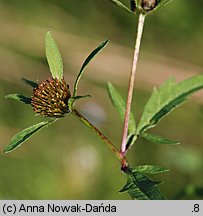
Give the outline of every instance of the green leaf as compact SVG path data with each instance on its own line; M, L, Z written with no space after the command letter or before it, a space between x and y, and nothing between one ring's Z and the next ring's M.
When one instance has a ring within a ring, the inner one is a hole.
M133 13L132 12L129 8L119 1L117 0L107 0L111 2L122 9L129 13Z
M124 184L124 186L119 192L119 193L123 193L128 192L128 193L132 199L143 200L147 200L149 199L147 195L142 192L134 182L134 178L130 175L127 175L127 182L125 186Z
M96 49L91 52L91 53L87 58L83 64L80 70L75 82L74 87L73 97L75 97L77 92L78 82L79 84L80 78L81 78L86 67L95 56L97 54L107 45L108 41L107 39L106 41L102 42Z
M146 197L150 200L162 200L166 199L160 191L157 186L157 184L160 184L160 182L151 180L150 178L143 174L138 172L133 172L132 178L133 176L133 180L137 185L141 192L145 194ZM132 195L134 196L136 194L132 193L131 192L131 197Z
M25 104L31 104L31 98L24 96L20 94L9 94L4 97L7 99L11 99L16 100Z
M158 9L160 9L160 7L164 6L170 2L171 1L173 0L157 0L157 4L156 5L153 9L149 11L145 11L145 14L148 15L152 13Z
M117 110L122 121L124 120L124 119L126 104L125 102L119 93L113 85L109 82L108 85L108 90L109 96L114 106ZM130 113L129 124L129 133L135 133L136 127L135 119L132 113Z
M156 174L160 173L167 172L170 170L162 167L160 167L156 165L141 165L139 166L138 166L133 169L132 168L132 172L139 172L145 174Z
M175 145L180 144L180 142L171 140L166 138L164 138L160 136L154 134L148 133L142 133L141 136L142 138L146 139L146 140L156 144L160 144Z
M50 32L49 31L46 33L45 40L45 45L46 55L50 70L53 78L58 78L56 79L61 80L63 77L63 64L61 55L56 43Z
M56 120L53 120L49 121L41 122L39 123L29 127L18 133L11 139L9 145L4 149L4 153L7 153L12 151L16 148L18 147L24 142L31 137L31 136L44 127L49 125L55 121Z
M125 173L127 177L127 182L125 186L119 191L120 193L127 192L128 192L132 199L145 200L162 200L166 199L160 191L157 186L160 182L154 181L152 180L148 177L140 172L138 172L130 168L129 168L127 172Z
M137 139L138 135L137 137L137 134L133 133L130 133L127 138L126 150L127 150L134 144Z
M187 98L190 95L199 90L203 88L203 75L198 75L200 76L195 76L179 83L175 83L174 79L170 79L163 84L158 90L155 88L144 109L141 119L137 128L137 134L141 134L142 133L148 129L153 127L167 114L175 108L182 104Z
M37 88L38 87L38 83L28 80L24 78L22 78L21 81L26 84L32 87L33 88Z

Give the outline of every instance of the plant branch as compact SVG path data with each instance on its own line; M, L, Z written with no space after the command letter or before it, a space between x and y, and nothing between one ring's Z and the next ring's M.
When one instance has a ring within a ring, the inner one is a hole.
M78 118L89 128L98 136L102 139L102 140L110 149L115 155L121 163L122 167L127 167L127 162L126 158L121 155L119 151L116 147L102 132L94 125L79 112L75 109L73 109L71 113Z
M126 148L128 131L129 119L131 107L132 98L133 94L134 84L137 66L138 59L140 48L144 24L145 19L145 15L143 15L142 13L139 15L138 28L135 45L133 61L132 66L129 83L128 89L128 93L126 106L124 122L122 140L121 147L120 151L123 156L126 154Z

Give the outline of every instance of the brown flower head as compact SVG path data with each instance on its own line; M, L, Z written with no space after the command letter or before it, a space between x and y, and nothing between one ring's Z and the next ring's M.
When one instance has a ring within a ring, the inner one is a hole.
M68 107L68 102L71 96L69 89L69 87L63 78L61 81L56 78L50 78L44 81L41 81L37 87L33 89L33 94L31 102L31 104L33 107L34 112L35 112L44 116L49 117L63 117L65 114L70 112L69 105Z

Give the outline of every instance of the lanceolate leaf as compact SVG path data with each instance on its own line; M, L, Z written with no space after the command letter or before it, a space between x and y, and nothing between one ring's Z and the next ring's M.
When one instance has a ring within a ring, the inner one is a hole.
M165 198L161 192L159 190L157 186L160 182L154 181L152 180L148 177L140 172L134 171L131 169L130 169L126 172L127 178L127 182L125 186L119 191L120 193L124 192L128 192L132 199L147 200L161 200L165 199Z
M28 80L24 78L22 78L21 81L26 84L32 87L33 88L37 88L38 86L38 84L37 83L30 80Z
M24 96L20 94L9 94L4 97L7 99L11 99L16 100L23 103L27 104L31 104L31 98Z
M132 11L126 6L121 2L118 0L107 0L111 2L122 9L129 13L132 13Z
M143 174L138 172L133 172L133 174L132 176L135 183L136 181L138 188L149 198L147 199L154 200L162 200L166 199L160 191L157 186L160 182L154 181L150 179L150 178Z
M73 97L75 97L77 92L78 83L79 83L81 77L82 77L84 70L89 63L94 57L97 53L98 53L107 45L108 41L107 39L106 41L105 41L102 43L94 50L92 52L87 58L83 64L80 70L75 82L74 87Z
M141 119L137 128L137 134L143 133L145 131L150 128L154 127L164 116L184 102L187 98L188 96L197 91L203 88L203 75L199 75L188 79L176 84L173 78L165 82L159 89L160 90L154 89L154 90L150 98L145 106Z
M24 142L31 137L31 136L44 127L47 126L55 121L56 120L53 120L49 121L41 122L39 123L29 127L18 133L11 139L9 145L4 149L4 153L7 153L13 150L18 147Z
M126 104L125 102L119 93L113 85L109 82L108 85L108 92L111 100L113 104L117 110L122 121L124 120L124 119ZM129 133L135 133L136 127L135 119L132 113L130 113L129 126Z
M171 140L166 138L164 138L160 136L154 134L148 133L142 133L141 136L142 137L148 141L149 141L156 144L162 144L175 145L180 144L180 142Z
M154 174L161 173L169 171L170 170L162 167L160 167L156 165L141 165L136 167L131 171L134 172L139 172L145 174Z
M58 78L56 79L61 80L63 77L63 65L62 58L56 43L50 32L47 32L46 36L45 37L45 45L46 55L50 70L53 78Z

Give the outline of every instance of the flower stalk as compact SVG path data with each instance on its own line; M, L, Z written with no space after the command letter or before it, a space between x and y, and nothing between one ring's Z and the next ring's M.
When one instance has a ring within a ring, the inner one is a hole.
M124 158L127 150L126 149L127 140L128 132L129 119L131 107L133 93L135 77L136 75L137 64L139 55L140 47L142 36L144 26L145 16L144 14L140 13L139 17L138 26L138 30L137 32L135 45L134 54L132 65L132 69L131 71L128 89L128 94L127 98L125 114L124 121L123 131L121 147L120 151Z
M72 109L72 114L79 119L89 128L98 136L102 139L102 140L115 155L120 162L122 166L122 168L127 167L128 164L126 158L121 155L119 151L116 147L102 132L94 125L79 112L75 109Z

